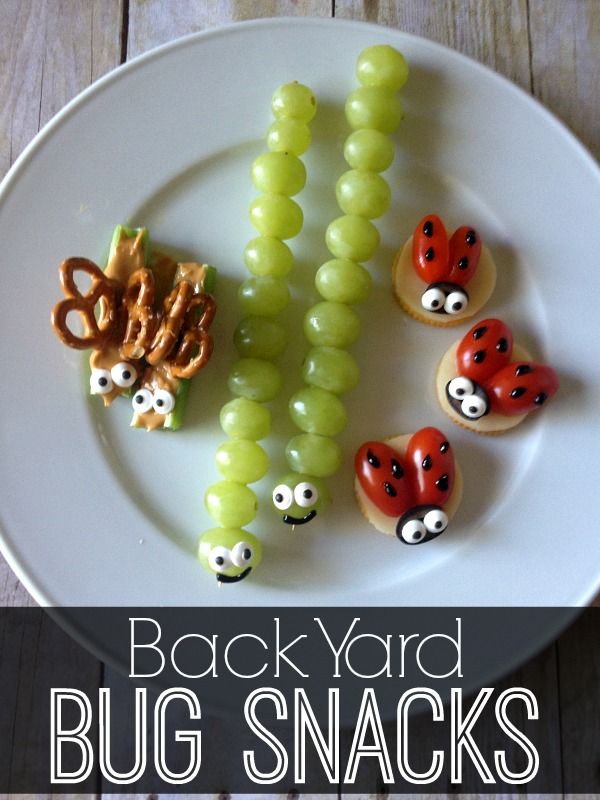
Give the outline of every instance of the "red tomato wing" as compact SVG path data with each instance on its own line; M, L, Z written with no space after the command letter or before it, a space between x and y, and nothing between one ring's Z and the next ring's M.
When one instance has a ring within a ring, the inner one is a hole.
M362 445L357 452L355 458L355 470L360 484L367 496L383 514L394 517L399 517L415 504L414 495L410 484L405 474L406 468L404 457L394 449L385 443L370 441Z
M422 505L433 505L444 506L453 491L455 474L455 468L453 452L447 439L441 431L433 427L425 427L414 433L409 442L406 453L407 468L415 492L417 504Z
M457 373L481 384L490 378L502 368L510 362L513 344L513 337L510 328L501 320L489 318L475 324L465 335L459 344L456 354Z
M474 275L479 261L482 246L479 234L475 229L469 226L462 226L455 231L449 242L449 282L462 286L466 285Z
M555 371L550 367L529 362L514 362L506 366L491 377L484 387L490 399L492 410L505 415L517 415L527 413L541 408L544 403L556 393L559 385Z
M447 233L441 219L435 215L428 215L421 220L415 229L413 236L413 265L420 278L427 284L448 280L449 264L449 245Z

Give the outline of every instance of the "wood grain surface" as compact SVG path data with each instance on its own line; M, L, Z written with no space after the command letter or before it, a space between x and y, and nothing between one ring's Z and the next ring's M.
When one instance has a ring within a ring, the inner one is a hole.
M511 79L553 111L583 142L597 158L600 154L600 0L389 0L215 0L204 2L191 0L0 0L0 178L4 175L33 136L63 105L107 71L155 46L193 32L237 20L285 15L335 17L373 22L407 31L443 43L489 66ZM562 734L575 735L579 725L588 724L597 731L600 708L592 707L587 722L573 717L569 683L559 669L566 650L578 651L577 631L524 667L541 683L552 682L557 699L551 725L562 725ZM0 558L0 604L7 606L33 605L33 601L5 562ZM586 668L593 673L584 677L599 682L600 656ZM567 764L567 769L588 769L582 764ZM556 760L560 765L560 751L555 752Z

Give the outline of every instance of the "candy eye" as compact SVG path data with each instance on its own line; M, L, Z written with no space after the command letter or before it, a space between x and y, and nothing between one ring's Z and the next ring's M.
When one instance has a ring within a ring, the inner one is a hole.
M156 413L164 415L169 414L173 409L175 405L175 399L172 393L164 389L157 389L154 393L152 405Z
M252 546L246 542L241 542L237 543L232 549L231 554L231 559L234 565L238 567L244 567L249 566L253 563L254 552Z
M477 419L483 416L487 410L487 405L483 398L482 398L477 395L474 394L465 396L461 403L461 410L464 416L470 419Z
M318 500L318 491L314 485L308 482L301 482L294 488L294 499L298 506L305 508L315 505Z
M120 388L129 388L134 384L137 378L137 370L130 364L126 362L119 362L111 368L111 376L115 385Z
M212 570L218 573L223 572L232 566L232 560L230 551L226 547L220 546L214 546L211 550L208 556L208 562Z
M471 380L462 376L458 376L450 381L447 387L448 393L453 399L461 399L467 395L472 395L474 391L474 386Z
M458 290L456 290L451 292L446 298L444 304L444 309L447 314L454 315L458 314L465 310L468 304L468 298L465 292Z
M294 500L292 489L284 483L275 487L272 496L273 502L276 508L283 511L289 509Z
M111 373L108 370L96 368L92 370L90 378L90 388L91 394L98 395L102 395L107 394L113 390L113 381L111 377Z
M413 519L406 522L401 531L401 538L408 544L419 544L425 537L427 532L424 524L421 520Z
M446 528L448 524L448 518L444 511L440 509L433 509L425 514L423 521L428 532L437 534L442 533Z
M132 399L132 407L136 413L141 414L148 412L152 409L153 403L153 396L149 389L142 388L135 393Z
M421 304L424 309L435 312L444 308L445 299L445 293L439 288L433 287L427 289L421 297Z

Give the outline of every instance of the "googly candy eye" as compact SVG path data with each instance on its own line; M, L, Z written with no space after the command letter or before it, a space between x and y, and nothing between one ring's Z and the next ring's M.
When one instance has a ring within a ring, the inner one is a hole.
M432 509L425 514L423 521L425 527L430 533L437 534L442 533L446 528L448 524L448 517L442 509Z
M466 418L473 419L477 419L483 416L487 410L487 405L484 399L477 395L473 394L471 395L467 395L462 399L461 406L461 411Z
M128 388L132 386L137 379L138 374L136 368L131 364L127 362L119 362L112 367L111 372L111 377L116 387L123 388Z
M427 531L424 522L418 519L414 519L406 522L401 529L401 537L404 542L408 544L418 544L425 538Z
M244 567L252 565L254 557L254 551L250 543L244 541L240 541L231 549L231 557L233 564L238 567Z
M153 406L153 396L150 390L143 388L135 392L132 401L132 407L136 413L141 414L149 412Z
M113 381L111 377L111 373L106 369L94 368L91 373L90 380L90 388L91 394L98 395L104 395L110 393L113 389Z
M309 508L316 504L319 498L319 494L317 488L312 484L308 482L301 482L294 488L294 499L297 505L303 508Z
M474 389L473 381L463 376L458 376L450 381L447 388L448 394L455 399L461 399L468 395L473 395Z
M153 409L159 414L165 415L170 413L173 409L175 405L175 398L173 394L167 390L163 389L158 389L154 392L152 404Z
M445 306L446 297L444 292L438 287L431 287L424 292L421 298L421 304L424 309L434 312L437 311L441 311Z
M284 511L291 507L294 500L294 496L291 488L285 484L279 484L273 491L272 497L275 507L279 510Z
M465 292L460 290L456 290L449 293L444 302L444 309L447 314L454 315L458 314L465 310L468 304L468 298Z
M221 573L232 567L232 557L229 549L223 546L214 546L211 550L208 556L208 562L211 568L214 572Z

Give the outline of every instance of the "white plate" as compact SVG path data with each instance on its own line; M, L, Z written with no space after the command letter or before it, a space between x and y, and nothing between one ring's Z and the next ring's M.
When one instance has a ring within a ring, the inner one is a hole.
M3 254L0 349L3 372L0 421L1 520L4 553L36 600L46 604L307 604L576 605L590 600L600 581L598 406L600 374L594 349L599 337L600 174L593 160L561 124L516 87L474 62L430 42L384 28L338 21L279 19L236 25L186 38L141 57L98 82L66 107L26 150L4 182L0 198L0 240ZM260 482L262 509L252 528L267 545L263 566L248 580L217 592L214 581L193 558L198 533L212 524L203 508L203 492L216 477L212 455L222 438L217 411L228 398L225 376L234 356L230 335L238 315L234 293L244 274L241 252L253 234L246 211L255 192L249 179L250 163L263 150L272 90L294 78L312 86L321 105L306 160L310 181L299 197L306 219L304 232L291 243L298 259L289 325L295 342L285 359L286 388L274 409L275 433L269 444L275 478L283 465L283 446L290 432L284 403L299 382L299 364L306 347L299 332L302 312L315 298L310 276L327 255L323 239L325 222L339 215L332 186L345 167L340 148L347 133L342 110L345 97L355 85L354 64L360 49L373 43L389 43L404 51L412 71L403 94L407 115L396 137L397 159L386 176L393 189L393 207L379 224L383 245L370 265L376 286L362 310L363 332L355 351L362 366L362 384L346 400L351 423L341 439L347 464L331 482L336 501L326 517L293 534L276 519L267 503L271 482ZM49 326L49 311L60 295L56 268L64 257L80 254L101 262L115 223L147 224L153 240L219 266L216 356L195 382L185 429L173 435L129 430L129 404L120 402L107 411L83 390L83 356L60 345ZM562 390L544 412L505 437L479 438L453 426L435 404L432 379L437 359L468 326L442 331L409 320L391 298L389 275L391 258L423 213L441 213L452 227L468 221L481 230L500 267L498 289L484 314L505 317L527 349L559 370ZM454 444L466 478L464 501L450 530L430 545L410 549L366 526L352 498L352 454L363 440L412 431L427 423L441 426Z

